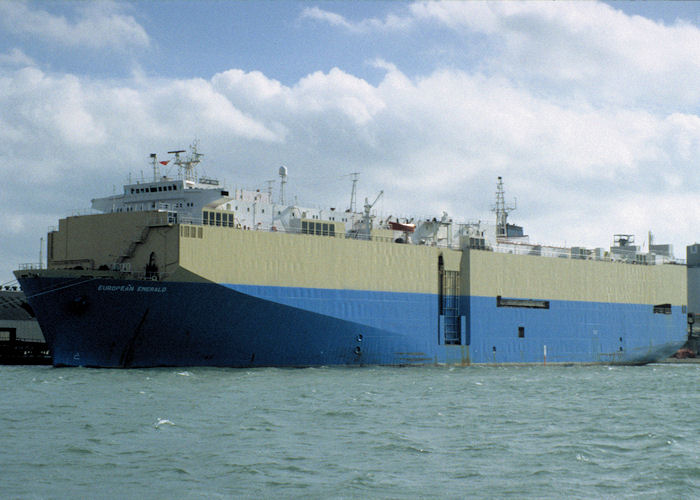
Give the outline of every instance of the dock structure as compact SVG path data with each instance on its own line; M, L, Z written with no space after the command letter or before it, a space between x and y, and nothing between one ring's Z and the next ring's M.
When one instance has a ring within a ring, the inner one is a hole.
M51 356L49 348L42 334L38 323L31 308L26 301L24 294L15 287L8 287L0 292L0 364L11 365L26 365L51 364Z

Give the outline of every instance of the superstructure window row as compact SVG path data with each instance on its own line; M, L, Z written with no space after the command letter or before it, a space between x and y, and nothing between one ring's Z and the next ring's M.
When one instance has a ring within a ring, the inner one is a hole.
M166 186L155 186L140 188L131 188L130 191L131 194L137 194L153 192L172 191L177 190L177 185L168 185Z
M301 229L302 234L309 234L327 236L335 236L335 225L324 222L320 222L302 221Z
M234 214L232 213L213 211L203 211L203 215L202 222L203 225L218 226L229 227L234 227Z

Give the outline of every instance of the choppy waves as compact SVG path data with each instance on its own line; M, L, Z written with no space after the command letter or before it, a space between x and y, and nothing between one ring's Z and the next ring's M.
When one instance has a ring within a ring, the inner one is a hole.
M1 367L0 413L0 468L3 472L1 497L42 498L88 497L193 498L303 498L631 498L694 497L700 484L700 420L695 409L700 401L700 365L654 365L643 367L571 367L428 368L202 369L100 370L36 367Z

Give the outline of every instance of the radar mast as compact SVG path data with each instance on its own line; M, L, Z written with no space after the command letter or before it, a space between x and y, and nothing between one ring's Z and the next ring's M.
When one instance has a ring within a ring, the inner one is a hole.
M175 156L174 164L178 166L178 178L195 183L197 182L197 166L201 161L202 153L198 153L198 141L195 140L190 146L190 154L183 159L179 154L187 152L184 150L169 151L168 154L174 154Z
M505 199L505 193L503 185L502 177L498 175L498 179L496 195L496 202L492 210L492 211L496 213L496 235L497 239L507 239L507 217L510 212L516 209L515 205L513 206L506 206Z

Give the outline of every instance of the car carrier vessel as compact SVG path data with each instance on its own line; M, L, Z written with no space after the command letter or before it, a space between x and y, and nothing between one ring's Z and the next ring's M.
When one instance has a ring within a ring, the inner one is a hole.
M642 254L630 235L617 235L611 249L562 248L531 244L521 227L508 223L502 178L498 179L494 224L459 222L447 214L426 218L378 217L369 199L357 210L355 174L348 209L302 207L285 199L287 168L279 167L280 185L278 198L269 190L228 189L215 180L197 175L202 156L195 148L170 152L172 176L159 173L162 162L152 153L153 179L128 183L121 194L91 200L96 213L66 217L47 236L47 265L22 265L15 273L51 348L54 365L107 367L389 365L536 363L647 363L670 356L686 342L687 272L662 245Z

